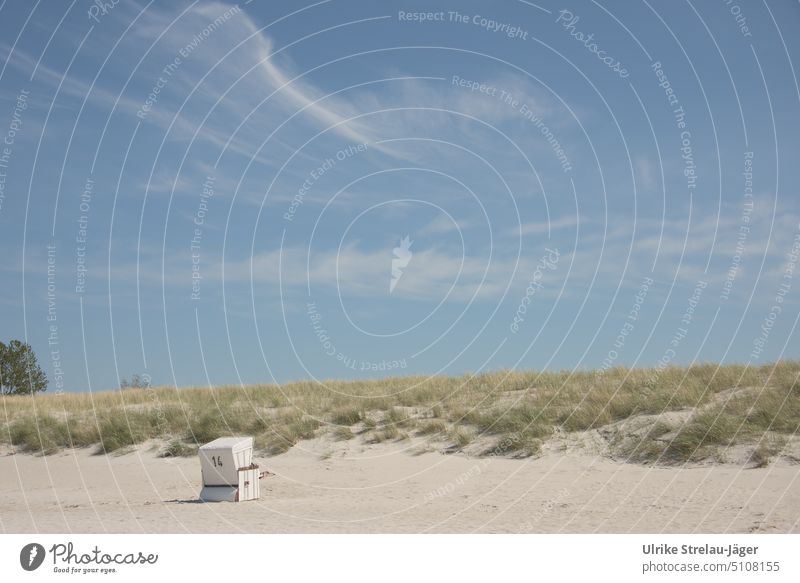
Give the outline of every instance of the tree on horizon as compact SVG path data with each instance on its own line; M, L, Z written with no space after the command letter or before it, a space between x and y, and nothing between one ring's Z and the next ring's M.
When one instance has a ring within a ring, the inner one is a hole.
M38 365L36 357L30 345L18 340L12 340L6 345L0 341L0 394L7 395L14 395L31 394L46 390L47 384L47 379L45 374Z

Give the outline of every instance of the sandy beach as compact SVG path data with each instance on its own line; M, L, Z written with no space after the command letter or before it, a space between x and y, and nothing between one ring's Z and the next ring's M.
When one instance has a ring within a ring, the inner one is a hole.
M159 458L154 444L146 444L118 455L93 455L93 449L69 450L45 457L16 453L7 448L0 458L0 529L7 533L225 533L426 533L537 533L646 532L705 533L800 532L800 466L780 460L765 468L746 469L732 464L688 467L647 467L579 453L551 453L525 460L474 457L429 452L415 455L408 443L366 444L309 439L280 456L255 459L261 467L273 473L261 480L261 500L241 503L199 503L200 469L197 457Z

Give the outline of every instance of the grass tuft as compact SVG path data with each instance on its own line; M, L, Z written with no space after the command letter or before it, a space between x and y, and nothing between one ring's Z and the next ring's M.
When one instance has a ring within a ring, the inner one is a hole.
M197 454L198 447L192 444L188 444L178 439L173 439L163 448L159 454L159 457L189 457Z

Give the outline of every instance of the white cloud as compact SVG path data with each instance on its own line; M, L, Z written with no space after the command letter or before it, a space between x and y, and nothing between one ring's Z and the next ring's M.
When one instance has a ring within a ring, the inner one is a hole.
M473 220L460 218L453 218L443 215L439 215L418 231L419 235L440 235L455 232L465 231L471 228L476 224Z
M546 235L555 231L568 229L573 233L578 225L579 221L579 217L574 215L565 215L548 221L532 222L523 223L520 227L511 228L506 234L518 236L521 230L522 235ZM581 217L580 222L582 224L589 222L589 218Z
M638 182L638 188L650 191L656 188L657 184L656 177L656 169L653 163L645 156L635 156L633 161L636 178Z

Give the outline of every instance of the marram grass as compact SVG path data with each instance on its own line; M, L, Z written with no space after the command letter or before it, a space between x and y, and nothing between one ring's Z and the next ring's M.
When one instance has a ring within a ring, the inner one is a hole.
M617 367L604 372L526 372L506 371L454 377L400 377L368 381L327 381L238 387L130 389L95 393L3 397L0 421L0 441L21 451L48 454L63 448L93 447L99 453L115 451L153 439L166 441L161 455L193 455L198 445L226 435L255 435L257 448L267 456L283 453L302 440L325 436L338 441L358 438L368 444L414 438L439 444L447 451L465 450L474 455L537 456L546 444L595 431L608 445L600 454L641 463L679 463L719 459L721 450L742 446L751 447L750 461L755 465L767 465L800 430L800 361L784 361L758 366L704 364L655 370Z

